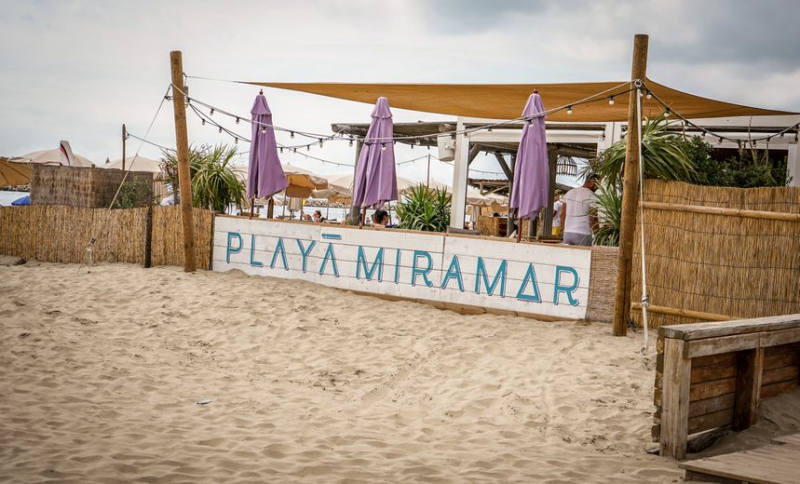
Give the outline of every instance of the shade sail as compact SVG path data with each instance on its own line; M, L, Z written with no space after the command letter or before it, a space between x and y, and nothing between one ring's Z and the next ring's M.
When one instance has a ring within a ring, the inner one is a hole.
M516 119L519 115L519 106L523 105L535 88L547 100L550 108L568 105L605 91L612 90L594 98L599 101L575 106L571 115L564 110L547 115L550 121L599 122L626 121L628 117L628 94L622 94L630 89L630 82L608 82L539 84L390 84L246 82L254 85L298 91L341 99L374 104L379 97L388 97L395 108L468 117L499 119ZM682 92L648 80L647 87L658 97L668 104L672 110L690 119L743 116L784 115L796 113L751 107L709 99ZM650 100L643 99L643 115L653 118L664 111L654 98ZM608 103L607 98L613 95L619 96L613 105Z

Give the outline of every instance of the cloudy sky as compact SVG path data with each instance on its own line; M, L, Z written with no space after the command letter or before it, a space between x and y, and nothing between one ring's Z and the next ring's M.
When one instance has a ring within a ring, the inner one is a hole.
M283 0L235 1L158 1L0 0L3 22L0 49L0 155L8 156L57 147L60 139L69 140L74 151L98 163L121 157L120 124L142 137L169 83L169 51L182 49L186 74L235 80L464 83L530 83L623 80L629 77L633 34L650 33L648 76L659 82L700 95L762 107L800 110L800 36L797 32L800 2L791 0L550 1L461 1L451 0L359 1ZM277 125L329 134L331 122L368 122L372 106L271 89L266 92ZM220 82L190 80L191 96L246 116L258 91L256 87ZM171 105L166 103L157 118L149 139L166 146L175 144ZM322 158L352 164L353 153L346 143L330 143L309 153ZM190 117L189 137L196 144L232 141ZM348 170L288 153L283 160L324 174ZM395 110L395 121L449 119L438 115ZM400 167L398 174L419 180L425 177L425 163L411 163ZM452 175L450 166L434 163L433 177L447 181ZM500 172L494 160L479 156L475 168ZM421 152L398 147L397 161L413 158ZM159 150L146 145L140 149L143 156L159 158ZM140 142L129 140L128 153L136 152Z

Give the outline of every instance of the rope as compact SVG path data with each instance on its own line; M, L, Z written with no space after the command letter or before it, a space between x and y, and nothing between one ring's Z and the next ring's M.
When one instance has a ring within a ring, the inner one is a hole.
M641 99L642 95L641 86L642 83L637 81L635 95L636 99L637 119L638 148L639 164L639 208L641 227L641 243L642 287L642 309L644 336L644 353L649 348L648 321L648 314L647 309L649 305L649 297L647 289L646 274L645 247L645 224L644 195L643 190L644 178L643 174L644 170L644 164L642 156L642 118Z
M139 146L137 149L131 162L130 167L126 170L124 175L107 210L107 213L112 209L127 178L132 170L133 166L138 158L139 153L146 142L146 139L150 132L166 100L169 93L170 87L167 87L167 89L159 104L157 109L147 129L143 139L136 137L141 140ZM97 240L96 237L92 236L86 247L86 251L90 267L93 265L93 250ZM111 227L107 224L105 237L107 238ZM78 272L80 272L83 265L83 260L78 268Z

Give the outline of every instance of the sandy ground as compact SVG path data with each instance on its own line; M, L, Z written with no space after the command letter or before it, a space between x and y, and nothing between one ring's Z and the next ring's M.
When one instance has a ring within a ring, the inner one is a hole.
M640 354L640 336L612 338L607 325L538 322L529 319L495 316L464 316L408 302L387 302L309 284L248 277L239 273L184 273L176 268L143 269L126 265L106 265L79 272L77 266L30 263L0 270L0 482L67 482L423 482L658 483L682 480L675 462L644 453L650 446L654 353Z

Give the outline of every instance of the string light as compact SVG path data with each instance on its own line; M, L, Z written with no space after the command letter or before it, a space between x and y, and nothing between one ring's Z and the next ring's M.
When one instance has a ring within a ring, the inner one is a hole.
M651 100L652 99L652 95L650 91L648 90L646 94L646 98L647 100Z
M213 116L215 111L214 107L213 109L212 107L210 110L210 115Z
M308 152L309 151L310 151L311 146L310 144L306 146Z
M320 148L324 147L323 146L323 140L321 139L320 138L319 143Z
M349 147L353 147L353 140L354 139L350 138L349 143Z
M238 137L233 138L235 139L235 144L238 145L239 139Z
M204 118L201 120L201 124L204 125L206 124L206 120Z
M487 129L488 132L492 132L492 126L488 126Z
M608 104L610 105L614 105L615 103L614 97L613 95L608 97Z
M384 151L386 150L386 145L387 144L383 143L381 145L381 150Z
M238 117L236 117L236 121L235 119L236 124L240 124L240 118Z
M670 114L670 110L669 108L665 108L664 112L664 116L665 118L669 118Z
M222 133L223 129L220 125L218 132L219 130L219 133Z
M567 106L567 111L566 109L567 115L572 115L573 112L572 105L568 105L570 106Z
M284 148L282 147L280 147L279 150L282 155Z
M262 134L266 134L267 130L266 126L262 126L261 128L261 132Z
M290 133L290 138L293 139L295 138L295 134L292 130Z
M416 138L415 143L417 146L421 145L421 143L420 139L417 139Z

